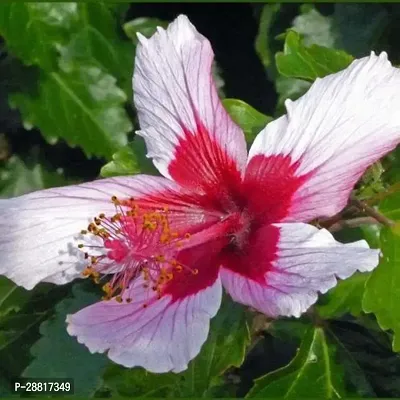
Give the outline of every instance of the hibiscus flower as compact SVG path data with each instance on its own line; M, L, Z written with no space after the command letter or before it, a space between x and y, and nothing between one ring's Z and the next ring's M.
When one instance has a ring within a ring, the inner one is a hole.
M299 316L316 302L318 293L325 292L356 271L370 271L377 266L380 256L363 241L347 244L338 243L329 232L307 223L318 217L331 217L344 208L353 187L366 168L396 146L400 139L400 72L390 64L385 53L356 60L345 70L315 81L308 92L296 101L286 100L287 114L268 124L255 140L248 155L243 132L231 119L219 100L211 72L213 53L209 41L198 32L185 16L179 16L166 30L160 29L149 39L139 36L133 80L134 98L141 129L138 133L144 138L151 158L163 177L141 175L99 180L88 183L39 191L0 202L0 272L29 290L40 282L63 284L77 277L91 277L102 285L105 293L103 300L67 317L68 331L93 352L107 352L110 359L127 367L141 366L152 372L182 371L199 352L208 335L210 320L220 308L223 286L233 299L270 316Z

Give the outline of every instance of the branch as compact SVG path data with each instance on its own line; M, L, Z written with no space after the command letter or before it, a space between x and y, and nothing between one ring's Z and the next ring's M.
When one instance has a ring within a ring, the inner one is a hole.
M364 202L352 197L350 201L350 204L352 204L358 208L359 210L372 217L381 224L389 227L394 225L394 222L386 217L375 209Z
M372 217L367 216L369 217L360 217L347 220L342 220L335 223L331 225L328 229L331 232L336 232L342 230L340 229L349 228L355 228L359 227L363 225L375 225L381 223L374 218Z

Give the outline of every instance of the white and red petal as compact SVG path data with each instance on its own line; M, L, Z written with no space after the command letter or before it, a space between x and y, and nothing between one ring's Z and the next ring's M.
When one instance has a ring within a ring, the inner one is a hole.
M202 211L199 199L185 194L177 184L160 177L139 175L134 177L122 177L100 180L83 184L39 191L19 197L0 201L0 273L29 290L41 281L64 284L79 276L87 263L78 247L83 239L81 233L98 213L115 214L115 206L111 200L111 195L123 199L136 198L143 209L171 207L169 220L174 229L190 232L213 223L217 217L209 216Z
M378 265L379 259L379 250L369 249L365 241L344 244L338 243L326 229L319 230L314 226L302 223L286 223L265 226L253 233L245 252L226 255L221 273L221 277L224 288L228 291L234 300L252 307L272 317L283 316L294 316L298 317L317 301L318 292L324 293L337 284L337 278L346 279L358 270L362 272L370 271Z
M268 167L274 158L283 159L292 167L286 168L287 178L279 170L277 174L288 181L288 187L283 192L283 198L276 196L275 203L285 203L279 210L280 219L273 222L308 221L316 217L331 216L338 212L346 205L350 192L367 167L394 148L400 141L400 71L390 65L385 52L377 56L372 52L370 56L355 61L346 69L340 72L315 81L308 92L297 101L286 100L287 114L266 126L256 139L251 149L246 175L253 176L257 173L253 170L264 171L265 176L259 173L260 184L275 178L267 177L277 171ZM273 195L278 190L272 189ZM271 199L265 203L270 205Z
M160 28L149 40L139 35L140 41L136 55L135 70L133 78L134 99L141 128L139 134L145 138L149 156L163 175L172 179L187 187L202 191L211 191L216 197L225 187L228 192L230 186L237 186L246 163L247 155L245 139L242 131L231 119L219 100L211 69L214 55L209 41L199 33L186 17L181 15L164 30Z
M190 360L198 354L208 335L210 319L216 314L220 306L222 294L221 282L218 275L219 267L216 256L220 250L213 247L196 252L188 251L184 257L180 257L179 261L186 263L184 268L167 283L160 298L147 287L147 283L141 279L137 279L124 293L120 303L115 300L105 301L95 304L67 317L68 332L88 347L91 352L108 352L108 357L115 362L127 367L141 366L149 371L159 373L171 371L178 372L185 370Z

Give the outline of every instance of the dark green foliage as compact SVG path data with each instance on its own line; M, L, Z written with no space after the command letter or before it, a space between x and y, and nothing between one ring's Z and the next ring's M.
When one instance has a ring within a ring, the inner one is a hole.
M400 397L400 306L400 152L399 148L368 169L352 194L393 221L392 226L365 225L357 229L344 228L335 234L338 240L349 241L364 239L373 247L382 250L380 265L371 273L357 273L323 295L300 319L286 318L273 321L225 297L219 313L212 319L209 336L199 355L189 363L188 369L180 373L152 374L140 368L127 369L111 362L105 354L92 354L66 332L65 316L100 300L100 292L87 282L77 281L61 287L42 283L29 292L0 275L0 397L11 396L12 382L19 377L69 377L74 379L76 395L90 397L224 398L228 397L293 398ZM160 175L147 155L143 139L133 133L139 128L134 108L131 82L138 33L150 38L159 26L166 27L173 13L155 5L146 13L134 4L98 2L79 3L35 2L1 2L0 10L0 198L19 196L36 190L85 181L87 176L108 178L113 176L143 174ZM262 129L275 118L285 113L284 101L288 98L295 100L304 94L316 79L343 70L356 58L386 49L395 66L400 64L399 26L400 7L396 4L271 4L243 5L255 16L253 26L227 26L225 19L232 5L220 5L221 26L208 27L210 34L220 31L216 38L227 40L232 29L250 29L253 49L258 68L274 90L264 95L272 98L273 106L266 109L252 106L260 99L246 98L244 102L232 87L231 74L236 72L238 77L255 72L243 69L240 53L228 53L236 44L216 44L213 74L219 92L226 110L244 133L249 147ZM193 8L175 5L179 10L200 21L199 31L209 23L201 4ZM349 206L340 217L346 219L361 216L360 212ZM232 58L230 67L223 66L226 52ZM58 159L60 152L65 156L63 168L59 168Z

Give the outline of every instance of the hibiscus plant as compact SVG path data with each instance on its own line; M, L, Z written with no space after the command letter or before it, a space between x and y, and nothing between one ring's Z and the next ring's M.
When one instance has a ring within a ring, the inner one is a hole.
M67 146L81 148L87 156L109 161L101 170L101 176L69 176L26 163L16 155L4 157L0 220L0 393L11 393L16 378L71 378L77 394L111 397L115 395L162 397L324 397L396 395L400 387L390 388L372 376L374 364L392 363L392 372L400 370L395 352L400 350L400 293L399 156L396 147L400 142L400 73L389 51L373 46L352 55L337 43L324 43L307 27L314 21L327 31L336 25L314 7L302 8L291 29L272 39L272 24L283 8L273 4L257 9L261 26L255 47L278 94L278 105L270 118L239 99L226 99L211 43L183 13L168 21L142 17L124 24L125 38L117 25L129 6L103 3L5 3L0 6L0 33L4 39L4 70L18 81L16 87L8 83L10 105L18 110L26 128L36 128L52 147L59 138ZM267 42L273 40L282 47L274 56ZM23 179L31 182L20 191Z

